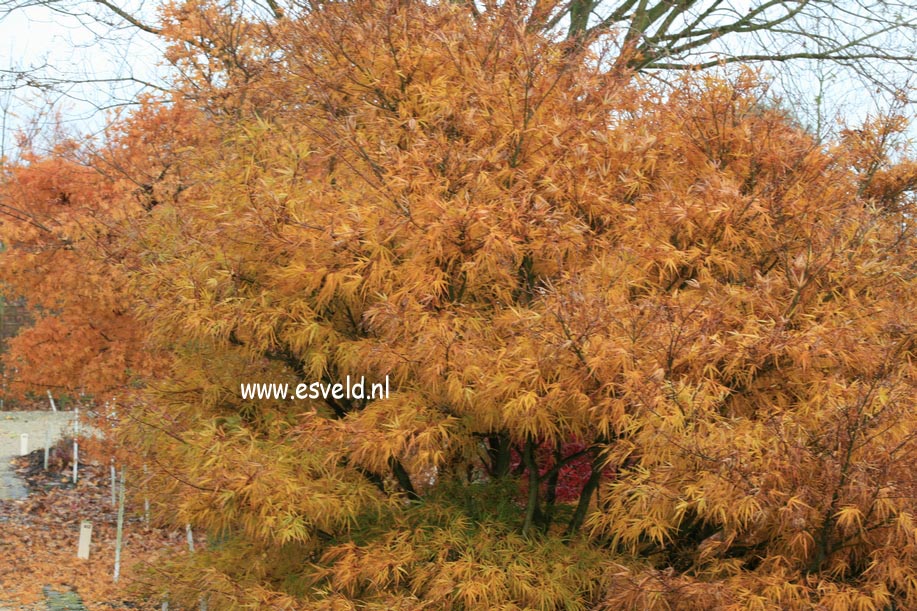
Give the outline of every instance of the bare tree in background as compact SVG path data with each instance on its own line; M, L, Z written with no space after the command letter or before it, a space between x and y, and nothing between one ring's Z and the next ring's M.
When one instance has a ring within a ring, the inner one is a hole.
M579 45L588 45L600 35L609 36L620 49L619 64L640 72L707 69L732 64L771 64L780 63L833 65L871 85L901 95L901 84L917 70L917 6L907 0L535 0L528 24L529 28L557 32ZM162 32L156 8L135 0L133 6L112 0L0 0L0 20L18 11L44 9L66 17L96 33L98 41L122 40L131 35L154 41ZM133 63L125 56L123 73L100 78L91 74L60 74L56 66L37 66L23 71L0 65L0 88L34 87L61 92L73 91L73 83L118 86L124 94L99 104L129 101L135 93L159 85L132 73ZM321 8L322 0L309 1L259 0L215 0L225 9L251 20L270 21L295 18L303 13ZM499 3L488 0L459 0L475 15L499 8ZM186 41L206 52L206 41Z
M139 93L161 88L166 71L156 69L155 63L161 55L162 42L159 37L144 31L112 12L109 8L94 2L45 2L0 0L0 92L12 92L12 103L7 109L5 131L27 132L32 135L45 131L66 129L72 125L74 133L101 127L104 111L134 103ZM41 49L40 53L28 48L34 40ZM11 141L7 133L5 150L8 154ZM138 6L137 14L148 14Z

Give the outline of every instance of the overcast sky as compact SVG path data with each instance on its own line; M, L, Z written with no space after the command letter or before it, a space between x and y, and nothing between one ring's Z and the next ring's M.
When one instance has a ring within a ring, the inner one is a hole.
M156 82L166 73L155 38L134 28L111 30L87 16L80 19L39 6L11 10L0 18L0 71L24 71L38 68L43 78L60 80L60 85L54 93L23 89L11 93L0 91L0 113L6 105L6 125L0 125L0 144L8 154L13 144L11 133L24 125L52 102L65 127L75 132L99 132L107 114L99 109L129 102L141 87L136 81L120 82L112 79L133 77L141 81ZM819 92L820 75L827 88L822 94L828 122L837 113L853 124L861 121L866 114L887 106L889 96L877 92L838 66L827 64L821 68L783 65L769 67L779 77L774 91L798 98L792 105L802 116L807 114L801 110L807 103L811 109ZM156 17L143 10L143 0L132 0L134 4L121 4L128 10L144 12L149 21L154 22ZM0 84L9 84L11 76L0 76ZM810 112L806 118L811 127L814 114Z
M82 19L57 13L41 5L12 11L0 18L0 70L24 74L34 70L44 78L59 81L54 91L43 91L25 87L13 92L0 92L0 103L8 106L7 134L3 141L8 153L11 145L10 132L20 129L45 110L51 101L65 128L77 132L97 132L104 124L108 109L129 102L142 87L138 82L123 79L132 77L146 82L156 82L166 73L155 38L132 28L113 30L101 26L88 17ZM15 79L15 75L5 74L3 84L8 85ZM25 80L19 79L17 85L23 85Z

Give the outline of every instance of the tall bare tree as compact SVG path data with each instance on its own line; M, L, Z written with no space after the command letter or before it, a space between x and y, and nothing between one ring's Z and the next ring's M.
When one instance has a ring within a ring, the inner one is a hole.
M832 64L874 86L895 92L917 69L917 9L911 0L532 0L528 28L554 32L584 46L602 37L619 47L619 65L638 71L660 71L708 69L731 64ZM132 34L151 41L164 34L159 7L134 0L0 0L0 21L18 11L47 10L66 17L77 27L90 28L101 41L124 40ZM92 83L91 92L103 86L119 88L118 101L130 100L132 93L158 86L154 79L139 77L132 68L137 58L123 57L121 74L61 74L60 66L31 66L26 69L0 65L0 88L38 87L75 96L73 82ZM321 9L324 0L211 0L223 11L265 24L282 19L296 19L309 12ZM504 0L460 0L476 15L499 9ZM210 50L210 40L187 40L206 55ZM203 3L187 4L189 10L200 10Z

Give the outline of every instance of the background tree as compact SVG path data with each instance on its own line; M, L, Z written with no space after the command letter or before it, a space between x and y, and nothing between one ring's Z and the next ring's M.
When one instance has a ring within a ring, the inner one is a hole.
M120 243L129 232L129 219L182 192L181 147L189 142L190 112L181 104L167 106L150 100L146 107L110 130L106 146L84 147L82 143L64 137L50 153L42 155L24 146L22 157L4 165L0 183L0 241L5 247L0 268L0 287L10 299L25 298L36 322L10 341L4 364L9 384L4 390L15 396L31 390L42 395L49 389L73 395L84 392L100 399L117 393L125 398L131 383L153 373L159 358L147 350L145 332L132 313L122 268L130 269L128 253Z
M886 0L613 0L544 0L535 3L527 24L530 29L561 34L586 46L599 35L611 40L620 52L614 60L637 71L706 69L732 63L777 65L789 62L799 65L828 63L842 67L844 76L854 75L891 92L911 96L908 84L917 56L917 16L911 3ZM161 90L165 86L161 74L140 68L129 58L148 57L142 64L155 63L170 24L167 16L179 5L184 16L206 21L219 11L242 32L254 24L271 29L283 19L297 20L322 5L310 2L277 0L250 2L198 2L149 4L100 0L5 0L0 3L0 17L36 12L47 18L61 17L72 29L95 32L100 47L117 56L116 64L127 67L119 72L66 70L60 65L18 63L0 67L0 88L35 88L108 108L115 104L131 103L132 92ZM242 41L229 29L222 38L184 37L184 41L194 52L224 63L232 59L232 47ZM498 2L467 2L462 4L474 16L501 9ZM808 102L818 93L810 90L803 98ZM214 54L216 47L223 47L227 54ZM859 96L861 105L870 102L865 96ZM101 96L100 87L109 92Z

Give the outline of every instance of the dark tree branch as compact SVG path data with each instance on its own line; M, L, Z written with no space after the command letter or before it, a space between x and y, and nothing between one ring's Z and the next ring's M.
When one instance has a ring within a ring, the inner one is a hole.
M107 0L94 0L92 1L106 8L131 25L147 33L155 35L159 35L163 32L159 29L144 23L137 18L118 7Z

